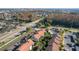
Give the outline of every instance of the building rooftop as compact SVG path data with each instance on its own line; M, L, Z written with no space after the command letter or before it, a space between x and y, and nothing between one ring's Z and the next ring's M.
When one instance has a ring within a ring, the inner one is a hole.
M26 51L30 50L30 48L34 43L30 38L26 43L22 44L17 50L22 51Z
M49 51L59 51L60 47L61 40L59 36L55 35L54 35L50 41L49 41L47 49Z
M41 36L44 36L45 30L46 29L42 29L40 30L34 35L35 39L39 40Z

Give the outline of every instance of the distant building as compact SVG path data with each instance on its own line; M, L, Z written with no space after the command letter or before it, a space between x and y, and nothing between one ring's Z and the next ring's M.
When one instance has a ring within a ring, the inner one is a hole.
M11 16L13 16L9 13L4 13L5 20L12 20Z
M0 13L0 19L4 19L4 13Z
M59 30L55 28L53 28L49 30L50 34L55 34L59 33Z

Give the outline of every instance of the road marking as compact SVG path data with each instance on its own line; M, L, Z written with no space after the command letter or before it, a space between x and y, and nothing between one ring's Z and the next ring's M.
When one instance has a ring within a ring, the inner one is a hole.
M0 47L1 48L5 46L13 41L19 37L16 37L16 38L8 42Z

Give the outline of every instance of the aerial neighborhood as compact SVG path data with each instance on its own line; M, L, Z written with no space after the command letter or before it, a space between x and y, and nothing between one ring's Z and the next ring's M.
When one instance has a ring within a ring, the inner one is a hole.
M12 9L0 9L0 51L79 51L79 8L78 10L74 9L44 9L40 8L36 9L21 8L19 9L16 8Z

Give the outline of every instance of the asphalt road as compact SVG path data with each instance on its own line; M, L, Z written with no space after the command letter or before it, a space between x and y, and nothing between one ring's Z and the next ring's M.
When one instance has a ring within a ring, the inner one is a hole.
M48 27L49 29L54 28L62 29L62 30L66 29L73 32L79 32L79 29L74 28L70 28L60 27L50 26L52 27Z
M35 24L44 19L44 18L45 17L41 18L33 22L28 23L21 27L15 29L7 34L3 35L5 36L0 37L0 42L1 42L5 41L10 40L9 42L5 43L1 46L0 47L1 48L2 48L13 41L16 40L17 36L15 39L8 39L11 38L15 37L16 33L18 33L24 29L25 28L30 27L34 25L35 27Z

